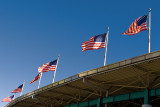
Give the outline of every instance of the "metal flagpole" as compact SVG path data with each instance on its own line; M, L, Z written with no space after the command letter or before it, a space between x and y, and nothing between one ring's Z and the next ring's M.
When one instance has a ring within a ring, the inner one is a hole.
M150 53L150 42L151 30L151 8L149 8L149 22L148 35L148 53Z
M106 64L106 57L107 51L108 39L109 31L109 27L106 29L108 29L106 34L105 41L105 49L104 62L104 67Z
M58 55L56 67L54 73L53 79L52 83L54 83L56 72L59 60L59 56L61 55Z
M24 79L22 90L20 94L21 97L22 93L25 83L25 81Z
M13 99L14 101L15 98L15 94Z
M42 76L43 73L41 71L41 76L39 80L38 88L36 89L39 89L40 84Z

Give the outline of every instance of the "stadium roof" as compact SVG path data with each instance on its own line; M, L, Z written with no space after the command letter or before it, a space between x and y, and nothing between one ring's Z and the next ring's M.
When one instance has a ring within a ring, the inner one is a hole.
M151 53L139 56L118 62L105 66L94 69L80 73L76 75L64 79L54 83L33 91L26 94L17 98L13 101L6 105L6 107L36 107L47 106L45 105L51 104L54 106L59 106L71 104L85 101L93 99L100 97L103 97L116 95L140 91L148 88L151 89L159 88L160 86L160 55L160 51L156 51Z

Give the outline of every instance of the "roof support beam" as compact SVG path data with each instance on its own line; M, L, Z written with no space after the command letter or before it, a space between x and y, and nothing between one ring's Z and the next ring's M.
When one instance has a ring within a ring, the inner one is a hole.
M109 93L112 94L126 87L124 86L122 86L122 87L112 92ZM136 80L126 85L127 86L131 85L132 84L137 82L139 80Z
M44 101L48 103L47 104L54 101L58 103L63 103L61 102L66 103L67 101L66 100L54 98L48 98L48 96L37 95L39 96L36 97L46 99L48 99Z
M138 88L143 89L147 87L134 86L128 85L115 84L105 84L103 85L109 86L120 87L133 88Z
M141 71L145 72L149 71L151 70L149 70L137 65L133 65L133 67Z
M155 76L151 78L153 78L151 85L150 83L150 87L153 87L154 88L160 84L156 84L156 83L160 78L160 77L159 73L153 73L152 71L151 75ZM158 81L158 83L159 83L159 82Z
M83 101L87 100L87 99L94 94L91 94L93 93L89 94L86 98L81 101Z
M156 84L152 87L154 88L160 85L160 83Z
M135 72L137 76L137 77L143 85L143 86L147 86L146 85L143 79L142 79L140 75L138 75L135 69L135 65L133 68L134 73ZM146 73L142 74L144 75L148 74ZM142 68L141 67L141 69L142 69Z
M142 89L147 88L145 86L141 86L129 85L116 84L112 83L113 84L107 83L106 83L102 82L104 83L100 82L101 83L105 86L118 87L131 88L137 88ZM90 80L97 83L97 81L92 79L88 79ZM148 73L144 73L143 76L147 74ZM139 77L140 77L140 76L139 75ZM109 90L109 89L108 88L108 90Z
M67 93L60 92L56 91L50 91L48 92L55 93L67 96L71 98L77 100L75 101L80 101L80 99L75 97L76 96L71 95Z
M87 81L86 80L83 76L83 83L84 83L90 86L98 89L106 92L109 91L96 85Z
M138 76L133 76L129 77L131 76L127 77L128 76L124 77L123 77L116 79L108 81L101 81L100 83L104 84L109 83L115 82L121 80L127 79L133 77L131 78L135 77L136 78ZM146 73L141 74L144 75L146 75ZM96 82L96 81L95 80L95 82Z
M101 95L92 91L86 89L82 89L82 88L69 85L66 86L68 87L79 90L84 91L88 93L89 93L93 94L97 96L101 96Z
M36 95L32 95L32 99L36 101L36 104L38 104L38 103L42 105L46 105L47 103L41 100L36 97L34 96Z
M108 90L105 89L95 85L96 84L91 83L87 81L86 80L83 76L83 83L84 83L92 87L94 87L101 90L106 92L106 97L108 97ZM100 107L100 99L98 99L97 106L98 107ZM107 107L107 104L105 104L105 107Z

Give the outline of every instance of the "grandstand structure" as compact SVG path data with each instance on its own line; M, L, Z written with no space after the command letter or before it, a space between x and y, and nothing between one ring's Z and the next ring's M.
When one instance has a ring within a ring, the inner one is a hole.
M19 97L14 100L6 105L5 107L85 107L89 106L94 107L147 107L159 107L160 103L160 51L157 51L150 53L139 56L121 61L101 67L83 72L64 79L54 83L33 91Z

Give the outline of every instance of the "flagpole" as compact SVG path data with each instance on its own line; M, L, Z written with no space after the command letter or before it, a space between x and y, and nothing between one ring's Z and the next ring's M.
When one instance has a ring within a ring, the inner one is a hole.
M21 97L22 93L25 83L25 81L24 79L22 90L20 94Z
M149 22L148 35L148 53L150 53L150 42L151 30L151 8L149 8Z
M105 41L105 49L104 62L104 67L106 64L106 56L107 52L108 40L109 31L109 27L106 29L108 29L106 34Z
M15 97L16 93L15 92L14 96L13 100L14 100L16 96Z
M61 55L58 55L57 63L56 66L54 74L52 83L54 83L56 72L59 60L59 56Z
M39 80L38 88L36 89L39 89L40 84L42 76L43 73L41 71L41 76Z

